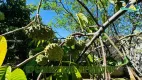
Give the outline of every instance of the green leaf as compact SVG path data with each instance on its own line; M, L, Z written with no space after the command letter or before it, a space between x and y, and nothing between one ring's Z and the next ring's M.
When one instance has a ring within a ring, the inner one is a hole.
M78 17L83 21L86 21L84 22L88 23L88 20L86 16L82 13L78 13L77 16Z
M102 38L104 40L108 39L107 38L103 33Z
M123 59L123 61L118 61L116 66L122 66L128 64L129 61L126 55Z
M39 40L37 44L37 47L40 45L41 41Z
M103 22L104 24L107 19L107 17L105 13L104 15L103 13L102 18L102 19Z
M0 80L4 80L5 76L5 75L7 68L6 66L1 66L0 69Z
M126 65L129 61L126 55L124 58L123 66L124 65Z
M23 70L24 70L26 74L31 73L34 71L34 67L37 66L37 61L36 63L35 58L31 60L25 65Z
M91 55L89 53L87 57L91 63L93 63L93 59Z
M82 78L81 74L78 69L74 66L73 65L74 70L77 80L81 80Z
M11 74L11 80L27 80L26 76L23 70L19 68L15 69Z
M72 44L71 49L75 49L75 45L73 45Z
M9 66L6 71L5 78L5 80L11 80L11 70L12 72L11 66Z
M81 28L82 30L82 32L87 25L88 23L88 20L86 16L82 13L77 13L79 14L76 14L78 20Z
M0 21L5 19L5 17L4 13L0 11Z
M54 74L54 75L56 79L57 80L68 80L68 74L63 71L67 68L62 68L62 67L58 69L57 73Z
M115 4L115 11L116 13L119 9L120 11L121 6L122 8L122 3L121 2L117 2L117 4Z
M63 49L65 53L68 53L69 49L70 50L67 46L63 46Z

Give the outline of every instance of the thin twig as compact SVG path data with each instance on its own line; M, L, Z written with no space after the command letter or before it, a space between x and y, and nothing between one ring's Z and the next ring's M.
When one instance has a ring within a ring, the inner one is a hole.
M42 5L42 1L44 0L40 0L37 10L37 14L39 14L41 5Z
M40 79L43 73L41 71L37 78L37 80L42 80Z
M113 24L115 23L112 23L115 34L118 35L118 33L115 25Z
M128 35L123 37L118 40L121 40L129 37L136 36L140 36L138 35L142 34L142 32L138 32L140 33L132 34Z
M73 36L93 36L94 34L95 33L90 33L86 34L78 32L71 34Z
M3 34L0 34L3 36L16 32L24 29L30 26L34 21L31 21L27 26L16 29L12 31L7 32Z
M65 10L66 12L70 14L70 16L74 19L77 24L80 24L78 22L74 17L72 13L67 10L61 0L60 1L60 2L62 6Z
M34 58L40 54L41 54L45 51L42 51L29 58L25 60L19 64L14 67L15 68L17 68L23 65L29 61Z

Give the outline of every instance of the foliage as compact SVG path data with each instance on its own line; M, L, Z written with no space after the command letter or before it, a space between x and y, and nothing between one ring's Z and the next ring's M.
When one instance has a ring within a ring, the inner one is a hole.
M1 67L0 65L0 80L3 80L5 77L5 73L7 69L7 67L3 66Z
M27 79L24 72L23 71L23 70L18 68L13 71L12 72L11 66L7 66L9 67L0 67L0 73L1 77L0 75L0 80L27 80Z
M7 51L7 42L4 36L0 36L0 66L1 66L5 58Z
M122 5L122 1L116 0L83 0L85 1L77 0L44 0L40 0L40 3L37 8L35 5L30 5L26 6L25 0L15 2L14 0L6 0L0 7L1 12L0 16L4 16L0 21L3 24L0 27L7 26L0 32L2 33L6 32L6 29L10 29L9 30L25 26L24 29L26 33L25 35L22 31L16 30L20 32L13 31L15 33L14 37L25 40L25 42L21 43L25 46L23 47L16 46L18 47L16 49L14 46L12 50L18 50L25 53L18 54L18 51L13 51L7 50L9 55L5 60L7 60L3 65L8 65L8 63L11 60L16 63L20 60L24 61L17 65L12 65L17 68L13 72L11 67L0 67L0 80L5 78L9 80L13 79L17 80L22 79L24 80L29 79L33 79L33 80L37 78L37 80L41 79L70 80L70 79L75 80L80 80L83 78L82 73L89 74L91 78L99 78L104 72L105 74L114 72L116 68L129 66L133 66L138 74L142 74L140 67L142 67L138 61L142 58L135 59L134 55L142 57L141 53L139 54L133 54L136 53L133 49L138 49L142 47L138 45L134 45L136 42L141 43L141 33L139 29L141 29L141 23L136 21L138 20L141 21L141 14L136 14L136 12L129 12L124 14L125 10L120 10L124 6ZM49 23L51 26L50 28L41 22L42 17L39 16L40 5L44 10L54 10L58 15L53 22ZM54 35L54 31L51 29L56 26L70 29L78 33L73 33L63 40L58 41L54 41L55 36ZM37 9L37 15L31 19L31 23L29 17L30 11L32 12ZM4 51L5 54L6 49L1 50L1 46L7 45L2 43L2 39L6 41L3 36L0 40L0 51ZM115 20L105 23L111 15ZM6 35L7 39L11 39L12 34L8 33L10 34ZM12 12L13 16L8 16L7 10ZM114 15L119 9L119 16ZM8 59L12 57L20 58L18 59L12 59L8 60ZM85 67L85 71L82 67L80 71L80 66ZM105 78L109 76L105 76L100 78ZM124 1L129 4L128 0ZM29 11L26 7L30 7ZM26 23L19 23L23 21ZM95 74L94 69L97 70ZM30 41L26 41L27 38ZM141 3L137 5L140 6ZM37 44L32 44L35 42ZM9 54L10 52L14 54ZM132 64L127 64L130 62ZM28 22L28 26L26 26ZM104 25L109 24L106 26ZM23 69L25 72L24 74ZM14 10L17 9L17 11Z

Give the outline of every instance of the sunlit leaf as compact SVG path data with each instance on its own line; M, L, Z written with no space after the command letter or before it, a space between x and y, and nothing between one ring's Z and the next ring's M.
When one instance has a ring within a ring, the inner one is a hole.
M11 70L12 72L11 66L9 66L6 71L5 78L5 80L11 80Z
M54 74L54 75L56 78L56 80L68 80L68 74L63 71L67 68L64 68L60 67L57 72L57 73Z
M0 36L0 66L1 66L5 58L7 50L7 42L4 36Z
M87 56L89 60L89 61L93 63L93 59L91 55L89 53L88 56Z
M77 80L82 79L81 73L79 71L74 65L73 68L74 66L74 70Z
M40 45L41 41L39 40L37 44L37 47Z
M81 28L83 31L84 27L86 27L88 23L88 20L86 16L82 13L77 13L79 14L76 14L78 20Z
M18 68L14 70L11 74L11 80L27 80L26 76L23 70Z

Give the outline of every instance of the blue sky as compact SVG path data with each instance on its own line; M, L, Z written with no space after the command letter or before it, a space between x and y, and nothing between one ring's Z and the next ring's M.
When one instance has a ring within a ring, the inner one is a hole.
M41 8L40 13L41 18L42 16L42 22L45 24L49 24L47 23L54 19L54 17L57 15L54 11L50 10L42 10ZM71 35L71 33L63 28L53 28L54 32L55 31L59 33L55 35L57 35L57 37L67 37L70 33ZM27 4L33 4L38 5L40 0L27 0ZM36 14L34 13L30 16L34 16Z

